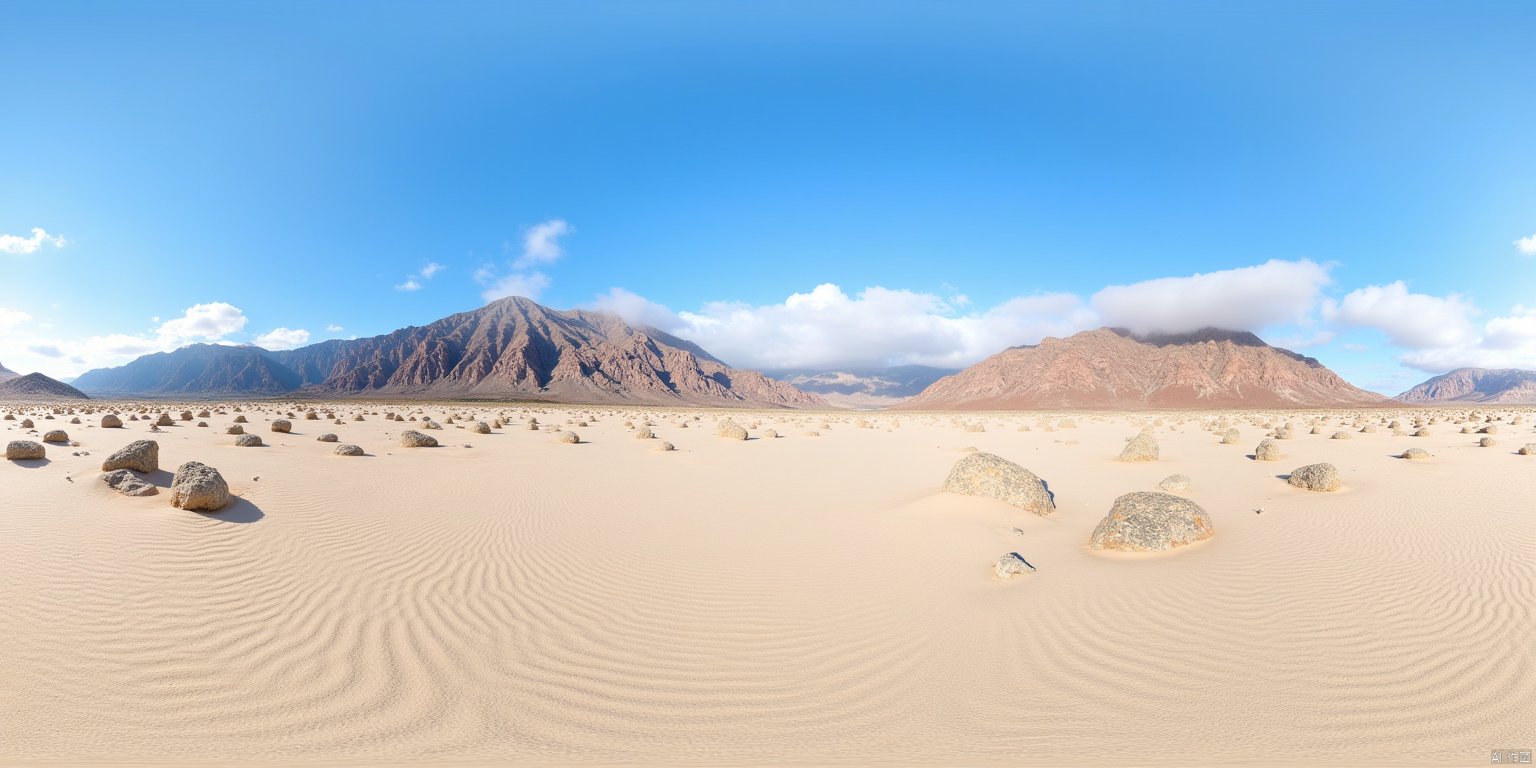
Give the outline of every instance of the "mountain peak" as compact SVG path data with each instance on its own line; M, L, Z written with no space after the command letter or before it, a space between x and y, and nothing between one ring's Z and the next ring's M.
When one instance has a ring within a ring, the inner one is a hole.
M1536 404L1536 371L1513 369L1459 368L1429 379L1397 396L1398 400L1418 404L1449 402L1479 402L1509 404Z
M41 373L34 372L24 375L7 378L0 382L0 400L79 400L90 399L85 394L74 387L51 378Z

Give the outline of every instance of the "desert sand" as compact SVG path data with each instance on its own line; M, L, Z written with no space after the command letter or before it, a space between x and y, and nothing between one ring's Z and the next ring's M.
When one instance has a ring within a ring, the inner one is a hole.
M233 404L74 405L77 415L32 404L1 405L0 443L65 429L73 444L46 444L46 460L0 462L0 762L481 762L761 764L1485 764L1491 749L1536 747L1536 457L1516 453L1536 438L1532 409L1374 409L1348 412L986 413L758 412L499 404L240 403L259 448L235 446ZM1120 494L1153 490L1172 473L1190 477L1187 497L1208 513L1215 535L1163 553L1092 551L1088 538ZM992 499L942 492L947 472L974 448L1034 471L1054 494L1055 513L1043 517ZM159 442L158 495L125 497L98 479L106 456L140 438ZM196 460L219 470L236 499L207 515L172 507L168 485L177 465ZM1338 467L1341 489L1315 493L1286 483L1290 470L1323 461ZM1148 426L1160 450L1157 461L1117 461L1126 441ZM1264 436L1287 421L1296 425L1277 462L1250 458ZM1015 551L1037 569L1000 580L993 563ZM718 438L715 423L727 417L748 430L750 440ZM436 437L440 448L401 448L406 429ZM106 411L143 416L116 429L97 426ZM325 432L366 455L336 456ZM268 421L291 414L291 432L270 432ZM181 409L213 409L204 419L179 421ZM470 428L499 417L508 422L485 435ZM1409 447L1429 451L1428 459L1397 458ZM162 409L178 420L150 433ZM341 420L305 420L306 406ZM1241 437L1222 445L1225 420ZM1413 438L1415 419L1438 420ZM529 416L555 431L526 429Z

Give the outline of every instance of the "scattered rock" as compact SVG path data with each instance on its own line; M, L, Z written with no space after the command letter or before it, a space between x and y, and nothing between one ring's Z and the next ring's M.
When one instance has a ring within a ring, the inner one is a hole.
M748 431L728 418L720 423L715 434L719 437L738 440L748 440Z
M70 439L66 432L62 430L50 430L43 435L42 439L44 443L68 443Z
M101 477L105 484L120 494L137 497L150 496L158 494L158 488L152 484L144 480L129 469L119 469L111 472L103 473Z
M338 444L332 453L341 456L361 456L365 455L364 450L359 446L348 444Z
M195 461L190 461L183 464L176 470L171 488L171 504L176 507L187 510L212 512L221 509L229 504L231 500L228 485L216 469Z
M438 447L438 441L434 438L413 430L408 430L400 434L400 442L402 447L410 448L429 447Z
M320 442L327 442L334 443L338 441L338 436L332 433L326 433L318 436L316 440Z
M277 433L290 433L292 425L290 421L283 419L278 419L270 422L270 431Z
M675 450L675 447L670 442L662 441L657 444L653 449L659 452L667 452Z
M46 454L44 446L38 442L27 440L15 440L8 443L5 450L5 459L10 461L23 460L35 460L45 458Z
M1002 580L1008 580L1017 575L1033 572L1035 569L1027 564L1021 556L1016 553L1008 553L999 558L994 565L994 571L997 577Z
M139 440L131 443L112 454L102 463L101 470L107 472L119 469L128 469L143 473L158 471L158 442L151 440Z
M1493 447L1497 445L1497 440L1491 437L1482 437L1479 441L1480 447Z
M1400 455L1400 458L1411 460L1425 460L1431 458L1431 454L1427 450L1419 448L1409 448Z
M574 431L563 431L558 434L557 441L564 444L578 444L580 440L579 436Z
M1128 441L1118 458L1121 462L1134 462L1157 461L1160 455L1160 450L1155 438L1150 429L1145 429Z
M1276 461L1282 458L1278 444L1275 440L1266 438L1259 443L1255 450L1255 459L1259 461Z
M107 414L101 418L100 426L104 428L123 428L123 422L119 416L112 414Z
M1025 468L990 453L976 452L963 457L953 466L943 485L944 491L999 500L1041 516L1047 516L1055 511L1054 501L1040 478Z
M1336 467L1329 463L1318 463L1300 467L1292 471L1288 479L1289 485L1311 491L1328 492L1337 490L1340 486L1340 476Z
M1192 500L1166 493L1143 491L1122 495L1115 500L1109 513L1096 527L1090 536L1089 547L1096 550L1163 551L1208 538L1213 535L1213 525L1209 514Z
M1161 490L1171 492L1189 492L1192 480L1186 475L1180 474L1171 475L1159 482L1158 486Z
M483 421L479 421L472 425L469 431L476 434L491 434L492 430L491 426L487 423Z
M240 434L236 439L234 444L238 447L262 447L264 444L259 435L251 434Z

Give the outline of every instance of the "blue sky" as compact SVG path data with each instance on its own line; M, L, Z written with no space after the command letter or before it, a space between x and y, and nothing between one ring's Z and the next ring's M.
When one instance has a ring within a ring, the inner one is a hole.
M1357 384L1393 393L1454 365L1536 365L1536 259L1516 242L1536 235L1536 56L1531 55L1536 6L1529 3L433 3L8 3L0 8L0 267L0 363L63 376L191 341L291 343L379 333L473 308L504 292L532 293L548 306L608 308L686 335L736 365L966 364L1003 347L1110 321L1157 330L1193 324L1240 325L1317 357Z

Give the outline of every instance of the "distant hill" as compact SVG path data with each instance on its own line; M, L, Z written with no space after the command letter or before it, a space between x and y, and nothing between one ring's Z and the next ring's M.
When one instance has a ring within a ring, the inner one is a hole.
M207 344L194 344L171 352L155 353L141 357L123 366L89 371L75 379L74 385L79 389L97 396L219 397L226 396L272 396L294 391L302 383L298 375L270 357L266 350L252 346L234 346Z
M820 395L831 404L857 408L877 408L890 406L916 395L942 377L958 373L958 369L948 369L917 365L883 367L816 369L775 369L762 371L765 375L792 384L802 390Z
M0 381L2 381L16 377L20 375L0 364Z
M39 373L32 373L22 376L13 376L0 381L0 401L11 400L34 400L49 401L72 400L87 400L88 396L76 388Z
M897 407L913 409L995 409L1309 407L1378 405L1391 402L1385 397L1354 387L1312 358L1266 344L1253 333L1206 329L1191 334L1138 336L1122 329L1103 328L1079 333L1065 339L1049 338L1037 345L1010 348L934 384Z
M1536 370L1461 368L1433 377L1397 396L1398 400L1412 404L1462 403L1536 404Z
M193 397L267 396L298 392L319 396L368 396L547 400L565 402L801 407L826 405L821 398L752 371L734 370L696 345L653 328L632 326L613 314L551 310L523 297L496 300L478 309L372 338L327 341L292 350L268 351L253 347L195 345L172 352L147 355L121 367L87 372L75 380L80 389L97 394Z

